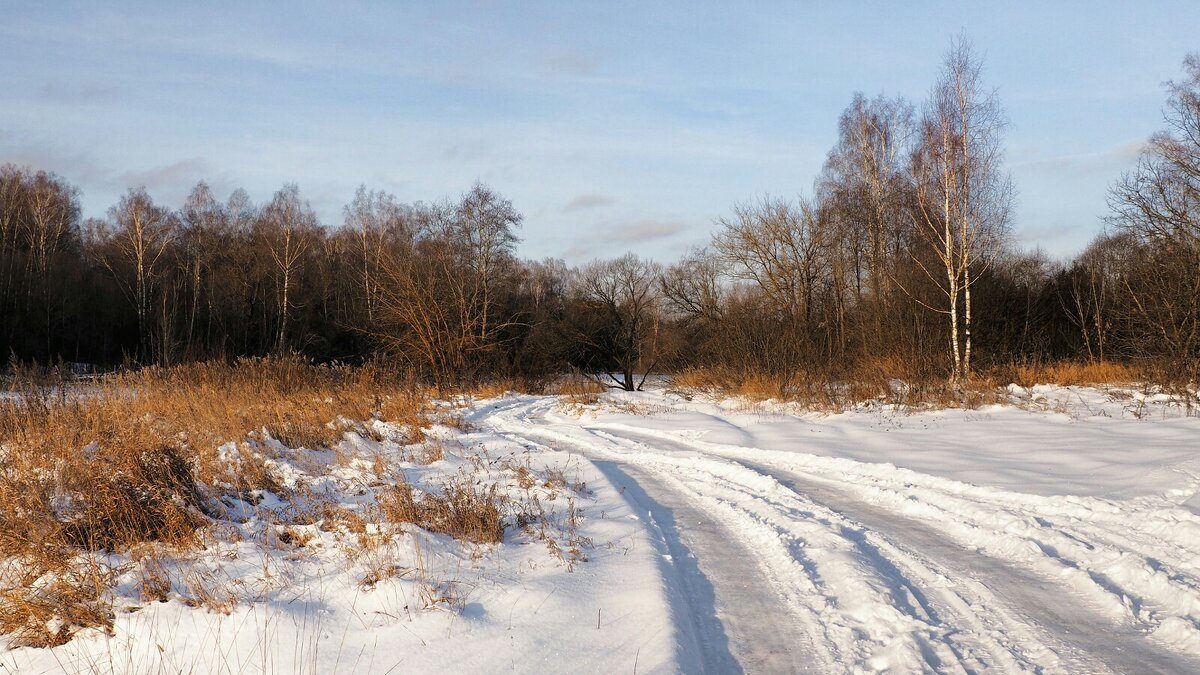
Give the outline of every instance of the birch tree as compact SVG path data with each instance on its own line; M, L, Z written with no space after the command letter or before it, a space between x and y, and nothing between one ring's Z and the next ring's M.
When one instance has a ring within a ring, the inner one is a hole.
M27 176L25 191L25 217L22 224L22 242L27 251L26 290L26 302L31 315L36 313L40 304L40 318L44 325L46 357L49 355L56 290L58 280L54 264L60 253L67 248L77 243L80 209L77 190L55 174L43 171Z
M185 279L188 292L185 339L188 352L194 352L197 339L197 325L200 319L203 293L213 272L214 262L221 240L227 240L228 215L223 205L217 201L206 183L200 182L190 192L180 213L180 236Z
M110 223L104 238L112 245L112 254L102 257L104 264L115 276L132 303L136 313L141 355L145 358L152 358L151 314L153 298L167 250L177 235L174 220L169 210L155 204L144 188L130 189L109 212ZM128 275L123 272L122 265L129 265Z
M276 347L278 351L285 351L289 344L289 322L293 301L292 294L306 255L318 228L316 216L309 205L300 199L298 187L294 184L287 184L276 193L264 209L259 233L274 265L278 316Z
M921 122L919 144L914 154L912 171L916 187L916 205L911 217L922 245L911 258L945 298L940 305L926 303L910 291L909 295L928 308L947 316L952 367L951 380L970 379L972 364L972 287L975 279L990 265L1006 234L1012 197L1011 181L1002 166L1005 119L995 92L982 89L980 62L966 42L955 42L946 58L941 77L933 89Z
M392 250L398 245L409 247L415 234L412 221L415 217L411 208L397 201L393 195L383 191L367 190L365 186L359 186L353 201L344 208L344 220L346 229L354 233L357 261L359 268L359 283L368 325L372 327L376 324L384 273L382 269L389 259L399 254Z
M860 298L866 295L877 304L882 302L893 275L889 263L898 244L902 211L909 181L906 160L914 133L913 106L901 98L890 99L880 96L869 100L859 92L843 113L839 123L839 140L827 158L823 187L834 208L855 258L855 288ZM863 292L863 275L867 292Z
M481 322L479 328L481 341L487 343L491 341L491 334L496 328L493 318L496 288L505 262L510 260L513 248L518 240L515 230L522 223L522 217L509 200L505 199L481 183L477 183L462 198L458 205L453 222L455 230L453 234L465 247L467 268L478 277Z

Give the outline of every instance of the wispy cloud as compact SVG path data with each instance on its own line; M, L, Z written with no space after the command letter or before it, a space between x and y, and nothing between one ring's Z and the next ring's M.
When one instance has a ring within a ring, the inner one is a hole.
M76 149L64 149L54 145L37 142L20 142L19 137L14 134L0 133L0 155L2 161L39 170L53 171L65 176L70 181L82 183L106 183L112 178L112 172L95 158L90 152Z
M627 243L643 242L672 236L685 230L686 226L683 222L673 221L644 220L617 227L611 232L611 238L616 241Z
M1145 146L1145 141L1129 141L1099 152L1070 154L1046 157L1037 157L1015 162L1010 166L1015 170L1048 171L1069 171L1075 173L1097 171L1105 171L1130 165L1137 159Z
M574 244L561 251L559 257L568 261L576 261L591 258L595 256L595 251L593 247L578 244Z
M43 102L76 105L107 101L116 99L121 90L114 86L102 86L88 85L76 87L57 81L44 84L37 93L37 98Z
M149 189L168 187L177 187L181 182L199 180L212 173L213 169L209 162L201 157L187 159L170 164L139 171L128 171L120 174L117 178L122 184L130 186L143 186Z
M210 161L202 157L194 157L146 169L121 171L100 160L93 153L72 149L65 149L54 144L38 142L9 143L10 135L0 133L0 163L8 163L56 172L83 190L85 207L91 207L86 215L101 215L121 191L135 187L144 187L167 206L178 206L189 191L199 180L204 180L218 193L228 192L238 186L226 170L215 168Z
M594 59L577 52L562 52L543 59L542 64L545 70L554 75L564 75L579 78L585 78L593 76L597 70L597 64Z
M572 199L561 209L566 212L599 208L615 204L617 200L613 197L607 195L597 194L580 194Z

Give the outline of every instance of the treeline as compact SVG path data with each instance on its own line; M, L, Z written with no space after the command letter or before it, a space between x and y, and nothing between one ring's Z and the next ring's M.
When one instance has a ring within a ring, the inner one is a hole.
M403 205L387 194L361 190L346 209L343 227L325 227L294 185L285 185L264 204L253 204L242 189L221 200L201 181L177 210L155 203L143 188L130 189L104 218L81 221L77 190L59 175L10 166L0 167L0 305L5 329L0 346L20 359L101 364L163 364L297 351L318 360L361 360L382 347L402 347L403 357L420 358L407 349L423 350L437 369L461 371L471 354L491 348L511 322L496 319L509 311L518 264L511 253L520 216L507 201L480 184L456 201ZM460 354L453 358L441 332L431 341L408 337L411 332L427 335L434 329L458 333ZM458 303L460 325L450 329L447 303ZM411 322L411 331L395 329L400 321Z
M727 379L765 377L784 387L793 381L892 377L964 380L983 368L1066 359L1170 364L1171 372L1195 379L1200 347L1200 58L1185 60L1186 79L1170 85L1165 129L1150 140L1138 164L1112 188L1110 227L1075 260L1065 263L1013 249L1009 238L1013 189L1003 166L1004 114L968 45L953 47L927 101L916 107L903 99L856 95L839 120L839 138L811 195L792 199L767 197L737 206L719 221L710 244L667 266L631 255L570 269L559 260L526 261L515 255L522 216L506 198L479 183L458 198L406 204L383 192L360 189L337 226L323 225L292 184L259 205L240 190L221 200L200 182L178 209L155 203L144 189L130 189L103 219L82 220L77 190L59 175L11 166L0 167L0 348L19 359L97 364L165 364L296 351L319 361L358 361L383 355L440 384L500 376L538 382L568 369L612 373L611 384L632 390L647 372L696 368Z
M839 136L811 197L792 200L764 199L738 207L719 223L711 244L664 271L664 302L687 329L686 362L737 377L768 374L777 382L798 376L820 381L889 377L966 379L977 369L1062 360L1138 362L1164 376L1195 382L1200 351L1200 55L1185 59L1186 79L1170 84L1165 129L1151 138L1136 166L1111 188L1108 228L1073 261L1064 263L1013 248L1009 237L1013 188L1002 166L1005 117L994 92L983 87L980 62L963 43L949 52L940 77L920 109L901 99L856 95L839 120Z

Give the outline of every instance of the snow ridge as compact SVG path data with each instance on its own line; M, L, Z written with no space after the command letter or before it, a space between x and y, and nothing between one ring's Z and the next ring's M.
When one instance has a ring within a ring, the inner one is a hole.
M1108 672L1130 668L1175 670L1195 666L1200 652L1200 517L1178 503L1192 488L1123 500L1101 497L1043 496L958 481L894 466L787 450L703 441L697 428L662 429L654 415L596 413L582 418L557 411L553 400L529 399L485 418L497 434L529 439L560 450L573 448L589 459L621 465L679 494L737 538L781 603L771 622L786 621L809 636L807 652L792 655L816 671L877 672ZM713 426L740 427L720 410L705 410ZM653 411L668 415L674 401L651 394ZM743 659L753 655L753 645L733 645ZM752 627L730 631L752 635Z

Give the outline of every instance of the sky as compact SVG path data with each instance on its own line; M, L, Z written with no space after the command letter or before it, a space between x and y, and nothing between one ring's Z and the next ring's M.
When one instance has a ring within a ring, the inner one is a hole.
M144 186L158 202L177 208L196 181L206 180L221 196L240 186L261 203L286 182L296 182L325 224L336 225L358 185L387 191L408 202L457 196L481 180L512 201L525 216L518 253L527 258L559 257L574 264L631 251L665 261L708 241L716 220L741 201L808 194L837 135L837 118L856 92L905 96L919 106L932 87L953 38L963 35L984 59L984 85L995 88L1009 119L1006 160L1017 190L1013 227L1015 244L1064 258L1079 252L1103 226L1108 186L1135 163L1142 142L1163 126L1164 82L1182 76L1182 58L1200 47L1200 2L686 2L122 3L0 2L0 160L55 171L79 187L85 216L102 216L128 187Z

